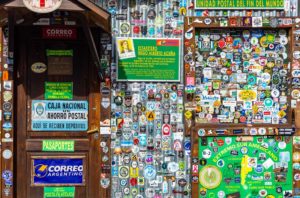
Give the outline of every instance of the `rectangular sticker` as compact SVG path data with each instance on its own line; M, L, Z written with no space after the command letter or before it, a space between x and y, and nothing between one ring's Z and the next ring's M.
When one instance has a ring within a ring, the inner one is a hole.
M83 169L83 159L81 158L64 159L58 158L51 159L32 159L32 181L33 185L60 185L58 184L67 185L80 185L84 184Z
M43 198L74 198L75 196L75 187L44 187L44 194Z
M86 131L88 128L88 101L71 101L49 100L32 100L31 122L31 129L34 131Z
M72 140L43 140L42 145L42 151L62 152L74 152L74 141Z

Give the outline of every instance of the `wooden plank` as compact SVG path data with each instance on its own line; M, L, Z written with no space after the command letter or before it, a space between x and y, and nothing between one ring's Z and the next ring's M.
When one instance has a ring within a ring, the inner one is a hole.
M89 188L88 189L88 197L100 197L103 195L100 191L100 165L101 161L100 150L100 142L99 133L88 134L90 145L89 159L88 157L89 171L90 175L88 183ZM97 74L97 70L92 63L94 62L91 55L93 52L89 51L91 52L84 57L89 57L89 63L88 61L89 69L89 96L88 94L89 102L89 129L91 130L95 129L99 129L100 125L100 94L99 92L100 88L99 79Z
M14 84L13 80L14 78L14 74L12 70L14 67L13 63L8 63L6 58L10 60L14 60L14 39L15 31L14 29L15 15L14 11L9 11L8 14L8 56L4 58L3 59L8 65L8 71L6 70L8 73L8 79L5 80L11 80L12 84L11 90L10 90L12 94L12 98L7 102L10 102L13 106L14 96ZM9 151L11 151L12 155L12 157L5 159L2 157L1 164L2 162L1 171L2 169L1 174L2 176L3 171L12 171L13 175L14 173L14 164L13 164L15 156L14 153L14 145L13 141L5 141L7 142L2 142L1 147L2 145L2 152ZM14 190L14 186L5 185L5 183L2 179L2 187L1 191L2 197L6 197L11 198L13 197ZM6 135L10 135L10 139L14 139L14 134L15 130L13 126L12 129L8 131L3 132L2 131L1 136L4 140ZM11 108L12 116L12 117L10 121L9 121L14 127L14 107ZM5 90L3 86L3 83L2 86L2 90ZM12 178L13 185L15 183ZM2 118L4 118L4 115L2 115ZM4 97L3 95L2 93L2 97Z
M22 33L23 37L18 36L19 40L17 57L18 61L18 66L16 70L17 76L16 90L17 95L16 102L17 107L16 108L16 112L18 112L17 116L16 125L16 136L18 137L16 141L17 145L16 155L16 162L17 166L16 171L17 175L16 176L16 184L15 195L26 195L27 186L21 183L27 181L23 179L27 177L27 167L26 160L27 156L25 151L26 149L26 135L27 121L26 114L27 110L26 106L27 102L27 83L28 85L27 76L27 56L29 55L27 47L29 40L25 41L25 39L30 37L27 30Z
M104 81L103 70L101 67L100 57L99 57L96 45L94 39L93 35L92 34L91 29L88 25L88 20L87 22L86 16L82 15L81 14L80 18L83 28L83 30L85 34L88 44L91 55L92 55L93 63L96 67L98 70L98 74L100 78L101 81Z

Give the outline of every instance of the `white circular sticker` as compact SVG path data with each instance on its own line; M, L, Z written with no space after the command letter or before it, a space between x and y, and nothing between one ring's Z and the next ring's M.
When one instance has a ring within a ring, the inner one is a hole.
M202 154L203 158L208 159L211 157L212 153L209 149L206 149L202 151Z
M3 158L6 159L10 159L12 156L12 151L8 149L5 149L2 154Z
M5 138L10 138L10 134L9 133L5 133Z
M280 149L285 149L286 147L286 143L284 142L280 142L279 141L278 146Z
M259 135L265 135L266 133L266 128L259 128L258 131Z
M225 192L223 191L219 191L218 193L218 197L220 198L224 198L225 196Z

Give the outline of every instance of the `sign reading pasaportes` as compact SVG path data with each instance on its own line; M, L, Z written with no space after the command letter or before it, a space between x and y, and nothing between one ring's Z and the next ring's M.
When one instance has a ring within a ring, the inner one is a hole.
M195 8L198 9L284 9L284 0L196 0L196 3Z
M54 185L61 184L80 185L84 183L83 168L83 159L58 159L54 158L56 159L33 159L33 172L32 174L33 180L32 180L34 185Z
M127 38L117 38L116 42L117 42L118 55L117 78L120 81L169 81L176 82L180 81L180 64L181 62L180 57L180 53L181 39L165 39L161 38L157 39Z
M32 100L32 104L31 119L32 120L31 127L32 131L84 131L88 129L88 101L72 101L50 100Z

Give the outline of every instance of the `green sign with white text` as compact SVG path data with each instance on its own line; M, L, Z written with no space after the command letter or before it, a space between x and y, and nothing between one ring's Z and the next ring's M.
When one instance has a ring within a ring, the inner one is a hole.
M232 137L207 137L199 138L199 197L248 198L256 198L260 197L271 198L279 198L292 197L293 187L292 142L292 136L252 136Z
M74 152L74 141L70 140L43 140L42 145L42 151L60 152Z
M44 187L44 198L74 198L75 196L75 187Z
M180 81L180 74L181 56L180 52L181 40L179 39L166 39L162 38L158 39L148 39L126 38L117 38L118 59L117 72L117 79L120 81L165 81L176 82Z
M284 9L284 0L196 0L195 8L198 9L263 9Z
M73 98L73 83L71 82L45 82L45 99L50 100L72 100Z

